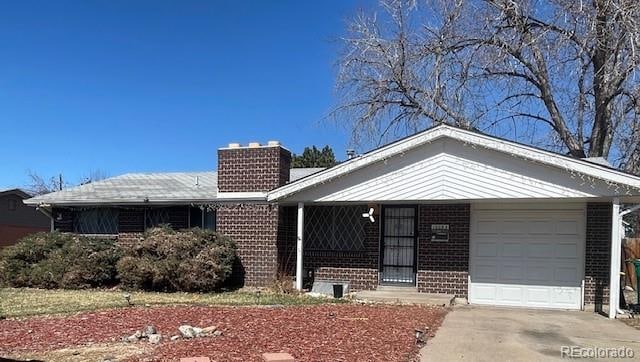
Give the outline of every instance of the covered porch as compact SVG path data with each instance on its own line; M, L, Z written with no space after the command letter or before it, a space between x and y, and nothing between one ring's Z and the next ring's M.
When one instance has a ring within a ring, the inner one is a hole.
M621 217L634 209L640 195L640 178L598 164L463 130L441 126L391 144L270 192L267 198L284 206L293 206L296 222L296 286L301 289L306 277L339 282L346 281L356 290L374 290L388 284L413 288L420 292L449 294L468 299L470 303L531 308L582 309L589 304L600 310L606 304L618 305L620 259ZM332 214L332 223L316 222ZM609 315L614 318L617 308L613 307Z

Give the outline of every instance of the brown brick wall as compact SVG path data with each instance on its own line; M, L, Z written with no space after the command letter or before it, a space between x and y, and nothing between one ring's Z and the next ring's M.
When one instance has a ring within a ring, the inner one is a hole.
M219 191L224 192L264 192L269 191L285 184L289 181L289 175L291 164L291 153L287 150L278 146L229 149L222 149L218 150L218 183Z
M276 280L278 265L278 249L277 245L279 212L277 206L266 204L227 204L219 207L217 211L217 231L229 236L237 243L239 260L234 271L233 279L237 282L242 282L247 286L270 286Z
M418 290L422 292L454 294L459 297L467 297L468 288L470 225L470 204L443 204L441 205L420 205L418 220L418 263L417 284ZM431 224L449 224L449 241L445 242L431 241Z
M454 294L461 297L466 297L469 259L469 236L470 208L468 204L458 204L454 205L420 205L418 219L418 269L417 278L418 290L422 292ZM304 251L304 269L313 269L315 280L350 281L352 290L367 290L376 289L378 282L379 260L379 222L368 224L365 249L361 251L342 252L332 251ZM297 211L295 207L283 209L283 225L289 226L282 233L280 240L280 254L289 256L290 264L285 268L293 274L295 263L296 217ZM431 242L431 224L450 224L450 242Z
M318 280L341 281L349 281L351 290L375 290L378 284L379 256L379 221L374 223L367 223L365 227L366 236L363 250L351 251L305 251L304 255L305 269L310 268L314 270L314 278Z
M355 251L327 251L304 250L304 270L313 270L315 280L342 281L349 281L351 290L372 290L376 288L378 283L379 224L379 222L367 224L364 250ZM281 212L279 240L278 244L279 256L279 269L291 275L295 275L297 227L297 207L284 207Z
M597 310L601 310L602 304L607 304L609 300L609 279L610 257L611 223L611 217L612 209L611 204L605 203L587 203L586 226L586 242L585 265L585 304L595 304Z
M0 249L4 246L12 245L18 240L28 235L40 232L48 232L50 228L28 226L12 225L0 225Z

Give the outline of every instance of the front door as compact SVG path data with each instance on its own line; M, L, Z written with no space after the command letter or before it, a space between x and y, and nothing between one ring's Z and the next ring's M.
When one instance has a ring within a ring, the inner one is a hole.
M381 269L381 283L386 284L415 284L416 262L416 229L417 225L416 220L417 208L404 206L383 206L382 211Z

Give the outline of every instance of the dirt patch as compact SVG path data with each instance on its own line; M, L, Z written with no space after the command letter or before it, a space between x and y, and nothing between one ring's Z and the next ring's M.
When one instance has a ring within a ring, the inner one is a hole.
M65 348L57 350L31 353L22 353L10 356L17 359L27 359L51 362L73 362L96 361L109 361L134 360L142 358L153 349L149 346L144 345L122 344L107 344L103 345L96 345L84 346L73 348Z
M66 356L64 349L71 349L71 356L79 356L95 345L111 348L124 348L118 359L170 361L189 356L207 356L216 361L259 361L264 352L288 352L301 361L333 360L338 361L367 361L371 360L404 361L414 359L418 351L415 338L415 329L429 327L429 334L433 334L441 324L447 309L435 307L380 305L322 305L299 307L235 307L170 307L122 309L80 314L73 316L0 321L0 356L28 356L36 358L44 353L52 360L51 350ZM178 333L177 327L183 324L205 326L214 325L224 332L222 336L170 341L169 337ZM149 324L155 325L164 338L160 345L138 344L126 344L120 341L121 337L128 335ZM90 360L101 360L116 353L109 350L93 350Z

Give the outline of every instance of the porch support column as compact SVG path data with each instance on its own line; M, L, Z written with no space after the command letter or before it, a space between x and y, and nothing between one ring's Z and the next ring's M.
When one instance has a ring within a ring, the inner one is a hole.
M621 231L622 223L620 211L620 202L618 198L614 198L612 205L611 232L610 272L609 311L608 317L612 319L616 317L617 311L619 307L620 279L621 238Z
M302 290L303 286L303 246L304 224L304 203L298 203L297 218L297 233L296 256L296 290Z

